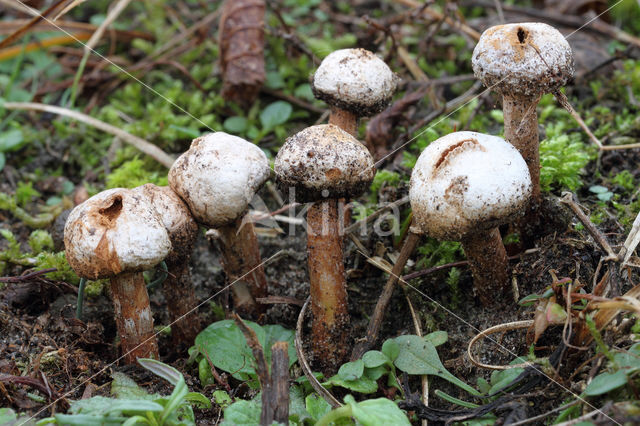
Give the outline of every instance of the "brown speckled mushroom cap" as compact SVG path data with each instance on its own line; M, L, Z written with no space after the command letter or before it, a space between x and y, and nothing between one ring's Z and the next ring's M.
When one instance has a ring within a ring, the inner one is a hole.
M375 174L373 159L367 149L355 138L335 125L328 124L309 127L288 138L279 151L274 166L278 185L283 192L288 193L289 189L295 189L295 199L300 202L310 202L330 198L352 198L358 196L369 186Z
M181 198L170 188L166 186L158 186L150 183L132 189L134 192L143 196L151 204L158 214L169 235L172 247L172 250L165 260L171 263L186 260L191 256L194 242L197 236L198 226L187 206Z
M460 241L466 235L473 232L483 231L505 223L520 214L527 205L531 191L531 181L527 165L517 150L501 138L484 134L464 131L449 134L433 142L421 153L412 172L409 197L416 225L426 234L440 240Z
M89 279L106 278L125 272L133 272L148 269L158 264L167 256L171 249L171 243L167 232L154 208L140 195L128 189L116 188L101 192L75 207L70 214L65 225L64 236L66 258L70 265L79 276Z
M195 219L202 224L215 228L227 225L243 215L255 193L269 177L271 172L267 157L258 146L241 138L221 132L215 132L195 139L188 150L175 161L168 174L169 185L187 204Z
M517 23L491 27L482 34L473 52L472 64L475 75L486 86L502 94L532 96L542 93L549 93L563 86L573 76L574 68L572 51L564 36L556 29L544 23Z
M368 50L358 48L354 49L344 49L333 52L324 58L312 78L312 91L317 98L323 100L329 104L351 112L358 116L371 116L383 110L391 99L397 85L397 78L384 61Z

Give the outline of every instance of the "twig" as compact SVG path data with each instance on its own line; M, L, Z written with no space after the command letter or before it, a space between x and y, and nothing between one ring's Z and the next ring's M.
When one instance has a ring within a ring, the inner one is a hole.
M376 341L382 322L384 315L387 310L390 301L396 284L409 258L413 252L421 237L417 232L410 231L402 248L399 256L395 263L382 293L379 298L370 321L365 337L356 344L352 352L351 360L354 361L360 358Z
M535 422L551 415L557 412L562 411L581 402L578 398L575 400L546 412L539 415L510 424L510 426L519 426Z
M114 7L110 10L105 19L96 30L84 46L84 53L74 78L70 99L72 105L75 100L82 75L88 59L92 52L95 46L102 37L107 28L120 14L127 7L131 0L118 0Z
M606 261L613 260L618 260L618 256L613 250L602 233L598 230L584 213L573 199L573 194L570 192L563 192L563 196L559 201L569 207L599 245L606 252L607 256L604 260Z
M380 216L384 213L395 208L403 205L409 202L409 197L407 196L386 205L371 214L365 218L358 221L349 226L345 230L345 234L353 233L360 227L364 227L375 219Z
M37 277L44 274L57 271L57 268L49 268L45 269L31 272L24 275L12 277L0 277L0 282L11 283L16 283L23 282L32 278Z
M526 367L534 365L529 362L518 364L503 366L485 364L475 359L472 353L472 348L477 341L489 335L500 332L504 332L518 329L527 328L534 324L534 320L525 320L521 321L511 322L497 325L484 330L470 340L467 350L467 354L471 362L476 366L482 368L494 370L505 370L517 367Z
M502 24L504 24L505 23L505 19L504 14L502 8L501 1L499 0L494 0L494 3L496 11L498 15L499 22Z
M27 23L12 34L8 36L0 42L0 49L4 48L12 43L18 39L30 29L48 16L52 14L65 0L59 0L48 8L41 14L39 13Z
M154 159L168 168L170 168L174 161L173 157L166 153L158 147L147 141L131 134L121 129L87 115L70 109L55 106L43 104L27 102L5 102L2 106L7 109L29 110L46 112L69 117L87 124L118 137Z
M407 301L414 325L415 331L417 336L422 337L423 334L419 319L416 313L412 303L409 297L406 286L403 288L406 301ZM421 375L422 393L422 402L425 406L429 406L429 382L428 375ZM422 426L428 426L428 420L422 418Z
M247 326L240 316L236 313L233 313L232 317L242 332L253 355L256 361L256 372L258 375L259 380L263 388L268 385L269 379L269 373L263 349L254 330Z
M338 408L343 405L325 388L322 385L313 374L307 361L303 351L302 328L306 310L310 302L310 296L305 302L299 314L296 327L295 342L295 347L300 365L312 388L330 404L334 408Z
M463 23L457 22L441 13L433 9L428 7L423 7L425 5L415 0L396 0L396 2L415 9L421 8L422 12L430 16L431 18L439 21L444 20L449 26L453 28L458 29L471 38L476 41L478 41L480 37L480 33L474 29Z
M599 149L603 150L603 145L595 135L591 131L580 116L575 110L572 106L564 93L556 89L553 93L557 100L560 105L567 110L574 119L585 132L592 141L597 145Z
M289 415L289 370L288 343L285 341L278 341L271 347L272 359L271 371L269 389L267 393L263 388L262 403L261 425L270 425L274 422L278 424L287 424Z

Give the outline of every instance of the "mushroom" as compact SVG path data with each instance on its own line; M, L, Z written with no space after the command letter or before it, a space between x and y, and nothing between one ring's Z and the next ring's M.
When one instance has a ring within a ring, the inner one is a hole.
M572 50L564 37L557 29L543 23L517 23L491 27L483 33L473 52L472 64L475 75L487 87L495 90L503 96L504 128L504 137L518 149L528 165L532 183L532 201L525 220L535 226L538 206L540 202L540 167L538 127L536 107L542 94L558 91L573 75L574 70ZM521 229L529 239L531 233Z
M312 78L312 90L316 98L321 99L331 106L331 113L329 119L329 124L335 124L355 137L357 132L357 118L363 116L371 116L381 111L386 107L395 91L397 83L397 78L384 61L368 50L358 48L337 50L331 53L322 61Z
M179 196L168 187L162 187L151 184L146 184L133 189L134 192L146 198L158 214L168 233L173 248L165 260L169 272L163 283L163 292L166 300L171 322L171 333L173 342L178 345L191 346L201 328L201 322L196 309L197 302L189 268L189 262L198 230L198 226L185 203L181 200Z
M197 222L212 228L217 228L221 250L223 267L230 282L236 310L243 315L257 316L264 311L263 307L256 304L255 298L267 297L267 282L253 225L250 220L245 220L245 214L249 204L257 191L269 177L271 172L267 158L260 148L244 139L221 132L215 132L195 139L188 150L175 161L169 172L168 178L170 187L185 201Z
M98 193L73 209L67 220L64 231L64 238L66 257L70 265L79 276L87 279L110 278L115 317L123 356L126 363L135 363L138 357L158 358L158 346L153 327L153 320L142 270L150 268L161 262L171 251L171 243L167 232L154 208L140 195L128 189L116 188Z
M328 124L309 127L287 139L276 157L274 167L278 185L283 192L294 191L294 198L300 202L312 202L307 211L307 250L313 320L312 327L312 356L325 372L333 369L344 360L348 350L349 320L343 253L342 219L338 207L338 198L359 196L370 185L375 173L373 160L367 149L351 135L335 125Z
M483 305L487 306L510 294L511 289L506 252L497 227L520 215L526 207L531 193L531 180L526 163L514 147L498 137L467 131L451 133L432 142L420 155L411 175L409 196L416 226L424 233L439 240L460 241L467 257L474 279L474 287Z

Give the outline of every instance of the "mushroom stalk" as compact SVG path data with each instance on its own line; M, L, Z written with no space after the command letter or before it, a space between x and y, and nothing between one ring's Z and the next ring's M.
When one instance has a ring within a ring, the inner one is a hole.
M347 110L338 107L332 106L328 122L330 124L336 125L348 133L357 138L357 127L358 117L353 113Z
M142 272L123 272L111 278L111 292L114 306L117 329L120 337L120 344L125 363L130 364L135 363L138 358L159 358L158 346L153 327L153 319L149 303L149 299Z
M340 222L337 199L314 202L307 211L307 248L313 320L312 327L312 351L315 361L322 366L323 371L334 369L344 361L347 355L349 331L348 327L349 317L347 306L347 296L343 254L343 239L339 232Z
M242 315L262 315L266 310L265 305L257 304L255 299L267 297L267 281L261 260L258 243L253 224L250 220L245 220L241 217L230 224L217 229L220 235L219 243L223 259L223 266L228 278L231 283L235 282L231 287L236 309Z
M195 338L201 329L201 321L196 308L198 304L196 299L190 272L189 265L187 260L172 262L167 262L168 270L168 274L163 284L163 294L168 302L167 305L171 322L171 333L173 342L178 344L183 343L189 345L193 344Z
M503 102L504 128L504 138L509 142L516 147L527 164L532 182L532 187L531 206L534 207L539 203L541 195L540 186L540 166L539 139L537 113L536 107L541 96L517 96L503 95Z
M500 234L499 229L495 227L487 231L467 234L461 242L474 278L474 288L483 306L490 306L501 300L507 300L512 293L508 271L508 258Z

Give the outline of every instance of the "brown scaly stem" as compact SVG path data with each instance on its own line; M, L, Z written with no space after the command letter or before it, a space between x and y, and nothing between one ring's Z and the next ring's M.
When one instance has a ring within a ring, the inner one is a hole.
M236 309L241 315L257 319L265 312L267 306L255 303L255 299L267 297L267 281L261 259L257 239L252 221L243 221L241 217L231 224L218 228L220 236L219 241L223 259L223 267L230 282L236 281L231 287Z
M393 267L391 273L379 298L369 323L365 338L358 342L352 351L351 360L354 361L361 358L364 353L370 349L377 339L384 315L386 313L397 282L400 278L406 264L420 239L420 235L414 232L410 231L402 248L400 254Z
M313 203L307 212L307 248L313 320L312 325L312 348L313 360L325 374L335 372L338 366L342 364L346 358L348 350L349 328L349 316L347 306L346 278L344 269L343 250L343 238L339 232L338 200L327 200Z
M512 298L512 289L509 278L508 260L498 227L488 231L475 233L467 236L461 242L472 272L475 290L483 305L487 307Z
M531 200L529 206L524 215L518 222L520 238L525 248L532 247L535 236L540 220L541 191L540 186L540 162L537 112L536 108L539 101L539 97L512 96L504 95L503 100L504 130L504 138L518 149L528 166L532 184Z
M138 357L159 359L158 344L154 332L152 315L144 278L141 272L123 272L111 278L111 292L114 306L117 329L120 339L120 344L125 364L134 364Z
M167 262L168 270L168 274L166 279L163 284L163 293L166 299L171 323L171 330L172 340L174 344L186 347L192 346L196 336L201 330L201 321L196 308L197 302L190 272L188 259L182 259L181 261L171 262Z

